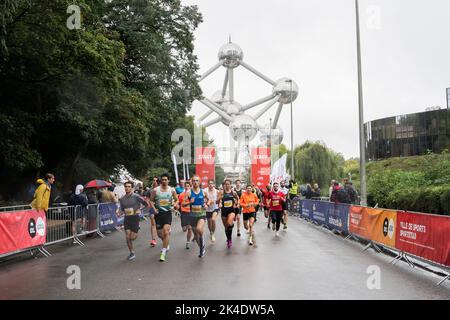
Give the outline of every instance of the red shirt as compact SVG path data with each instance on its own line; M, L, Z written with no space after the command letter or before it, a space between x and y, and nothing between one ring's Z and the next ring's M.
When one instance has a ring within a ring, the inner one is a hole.
M263 206L266 207L267 207L267 201L269 198L269 191L265 188L261 190L262 192L262 198Z
M285 197L283 193L279 190L278 192L271 191L269 194L268 199L270 199L270 210L273 211L282 211L282 202L286 201L285 200Z

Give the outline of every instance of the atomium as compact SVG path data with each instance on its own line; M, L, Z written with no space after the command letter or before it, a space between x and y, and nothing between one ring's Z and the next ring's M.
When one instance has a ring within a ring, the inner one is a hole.
M207 127L221 122L225 125L229 127L232 138L239 143L247 143L254 139L258 132L261 132L261 139L268 140L270 135L273 144L280 144L283 138L283 132L278 125L280 114L284 105L289 104L296 100L299 94L299 87L292 79L284 78L274 81L257 70L245 62L243 51L237 44L230 41L222 46L219 50L218 56L219 62L201 76L200 82L221 67L226 68L225 78L222 86L222 90L217 91L210 99L205 98L199 101L210 110L198 119L202 127ZM271 85L272 93L267 96L245 105L242 105L234 99L234 69L241 66ZM257 121L260 117L271 109L278 102L278 107L271 125L260 126ZM264 103L267 103L262 109L252 116L245 112ZM214 119L204 122L203 121L213 113L218 116Z

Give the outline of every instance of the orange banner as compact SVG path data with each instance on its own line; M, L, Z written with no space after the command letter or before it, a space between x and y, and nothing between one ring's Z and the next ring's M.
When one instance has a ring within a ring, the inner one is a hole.
M395 248L396 231L397 221L397 211L362 207L356 206L350 206L349 227L350 232L369 240L383 244L390 247Z

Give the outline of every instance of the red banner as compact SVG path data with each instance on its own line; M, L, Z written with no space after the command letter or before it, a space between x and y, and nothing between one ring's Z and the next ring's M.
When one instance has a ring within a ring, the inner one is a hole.
M202 188L207 188L209 179L215 180L215 147L197 147L196 150L196 174L200 177Z
M396 248L403 251L450 267L450 217L404 212L398 212L397 217Z
M44 244L46 240L46 217L44 211L28 210L22 210L24 211L6 212L0 212L0 255L13 252L32 247Z
M258 147L260 148L252 148L251 153L251 183L255 185L260 188L265 186L270 183L270 160L271 162L270 155L270 148Z

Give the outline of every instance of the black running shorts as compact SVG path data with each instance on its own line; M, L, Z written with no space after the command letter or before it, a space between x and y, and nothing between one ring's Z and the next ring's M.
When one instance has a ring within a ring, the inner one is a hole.
M167 225L171 225L172 221L172 214L169 210L169 212L165 212L161 211L159 213L155 215L155 219L156 229L158 230L163 229L164 225L169 224Z
M218 213L219 209L217 209L211 212L206 212L206 216L208 220L211 219L212 219L213 213L215 213L213 212Z
M188 226L190 223L190 219L189 214L185 213L181 213L180 216L181 222L181 226L184 227Z
M243 213L243 220L246 221L250 219L251 218L257 219L256 218L256 213L254 212L252 213Z
M196 228L199 220L201 220L201 219L206 221L206 216L202 216L198 217L190 216L189 218L189 222L192 228Z
M138 232L140 228L140 219L139 215L136 215L132 216L125 216L124 221L124 228L125 230L129 230L134 233L138 233Z

